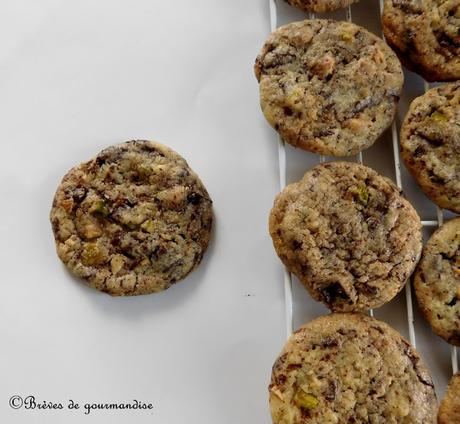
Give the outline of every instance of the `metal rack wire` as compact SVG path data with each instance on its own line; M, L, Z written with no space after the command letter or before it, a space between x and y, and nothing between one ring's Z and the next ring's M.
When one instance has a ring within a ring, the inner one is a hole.
M284 270L285 315L286 325L286 334L288 338L293 333L293 308L292 285L292 278L290 273L285 267ZM410 282L408 282L405 287L406 307L409 338L412 345L416 348L416 340L413 302ZM398 188L402 190L401 164L399 154L399 142L397 126L394 120L391 129L395 177ZM286 148L284 141L278 135L279 186L282 191L286 185L286 173L287 169ZM274 31L278 25L277 0L269 0L271 31ZM443 221L443 211L437 207L437 220L426 220L421 222L424 227L438 227L442 225ZM453 373L458 372L458 365L457 350L455 346L451 346L451 360ZM352 15L351 6L346 7L346 20L352 23ZM363 156L361 152L356 156L356 161L363 164ZM383 10L383 0L380 0L380 14ZM326 158L320 155L320 163L325 162ZM429 84L425 81L425 91L429 90ZM316 16L311 13L308 17L312 19ZM368 311L373 317L373 310Z

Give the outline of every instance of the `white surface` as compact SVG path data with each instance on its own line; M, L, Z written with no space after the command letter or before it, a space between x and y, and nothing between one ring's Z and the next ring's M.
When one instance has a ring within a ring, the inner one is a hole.
M56 0L6 0L0 9L0 100L2 152L0 166L2 208L0 226L3 243L1 262L3 272L0 302L0 423L185 423L269 423L266 388L272 363L283 344L286 328L282 269L267 234L267 216L279 183L276 136L265 122L258 107L258 86L252 72L252 64L270 29L268 0L199 1L119 0L65 2ZM149 138L161 141L181 153L200 176L214 199L216 218L214 240L199 269L182 283L159 295L116 300L88 288L70 277L55 255L48 215L51 200L61 177L73 165L87 159L106 146L132 138ZM11 410L7 400L14 395L34 395L40 400L66 403L70 397L79 402L127 402L134 399L155 404L153 412L96 411L85 417L82 411L43 411ZM416 333L418 347L434 374L437 389L441 395L450 372L450 348L433 335L416 310ZM365 163L394 178L390 133L363 154ZM294 280L294 328L326 311L324 307L312 301L298 282ZM404 294L375 312L376 317L387 321L408 337ZM378 0L366 0L352 7L353 20L379 34ZM287 147L288 182L298 179L319 157ZM436 212L403 169L403 186L424 219L436 219ZM423 81L409 72L399 114L399 122L413 96L423 93ZM279 1L281 23L306 17ZM344 10L333 15L345 20Z
M268 422L267 389L271 366L284 341L283 289L279 282L281 271L267 232L267 216L277 189L276 146L270 139L272 133L261 117L258 102L258 87L252 71L253 61L269 30L268 13L265 0L202 1L51 1L3 1L0 16L0 103L2 151L0 167L2 205L0 227L2 238L0 316L0 423L156 423L160 424ZM183 155L205 183L215 203L216 224L214 240L199 269L184 281L161 295L121 299L98 293L70 277L55 254L48 214L55 188L66 171L108 145L134 138L151 138L167 144ZM11 410L7 399L15 395L36 395L38 399L64 403L70 398L82 402L126 402L135 399L155 404L153 412L96 412L84 417L83 412Z

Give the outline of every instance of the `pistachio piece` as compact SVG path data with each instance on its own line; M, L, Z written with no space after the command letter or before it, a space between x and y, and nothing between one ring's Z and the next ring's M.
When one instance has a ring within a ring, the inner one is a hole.
M100 264L104 262L105 257L104 253L97 243L86 243L83 249L81 258L83 264L87 266L96 265Z
M92 213L95 213L100 214L104 216L108 216L110 212L108 207L105 201L101 199L93 203L89 210L91 214Z
M313 395L309 393L306 393L303 389L299 389L296 393L294 397L294 400L297 406L301 408L310 409L314 409L318 406L319 402L319 400Z
M433 120L441 122L446 122L449 120L447 116L444 114L436 110L430 116Z
M343 32L341 36L343 41L350 42L354 40L354 34L353 34L349 32Z
M356 200L360 203L365 206L368 204L369 198L370 197L369 192L366 186L364 185L360 185L357 187L353 187L353 188L349 190L354 194L355 200Z
M140 227L149 233L154 233L155 229L155 224L153 220L149 219L150 220L146 220Z

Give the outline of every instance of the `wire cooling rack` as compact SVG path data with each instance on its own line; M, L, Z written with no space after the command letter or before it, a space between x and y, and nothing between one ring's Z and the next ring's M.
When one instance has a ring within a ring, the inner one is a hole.
M283 276L284 280L285 314L286 330L287 338L293 333L293 301L292 276L285 267ZM407 323L409 338L412 345L416 348L416 339L414 311L410 280L405 285L405 292ZM393 121L391 128L392 147L394 166L394 176L399 189L403 189L399 151L399 143L398 132L396 121ZM278 136L279 187L281 191L286 186L287 176L287 162L286 147L282 138ZM278 0L269 0L270 16L270 23L271 31L274 31L278 26ZM422 220L423 227L428 228L438 227L442 225L443 221L443 212L438 206L436 219L430 220ZM457 350L455 346L451 346L451 356L452 372L456 373L458 370ZM352 23L352 9L349 5L345 11L346 20ZM364 157L361 151L356 157L356 161L362 164L364 163ZM431 87L425 80L424 85L425 92ZM327 157L321 155L318 162L325 162ZM380 14L382 13L383 7L383 0L379 0L380 4ZM308 16L309 20L316 17L311 12ZM373 316L373 310L369 310L369 314Z

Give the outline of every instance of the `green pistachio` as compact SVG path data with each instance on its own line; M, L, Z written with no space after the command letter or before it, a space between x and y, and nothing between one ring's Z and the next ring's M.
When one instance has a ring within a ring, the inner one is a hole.
M141 228L148 232L149 233L154 233L155 229L155 224L153 220L149 219L150 220L146 220L143 224L142 222Z
M361 185L353 188L349 190L353 193L353 194L356 200L364 206L366 206L368 203L370 195L368 190L366 186L365 185Z
M84 265L89 266L93 265L97 265L103 262L104 258L104 253L96 243L86 243L83 249L81 258Z
M343 41L350 42L354 40L354 35L352 33L348 32L343 32L341 36Z
M103 200L98 200L91 206L90 211L91 213L95 213L100 214L104 216L108 216L110 213L109 209L105 201Z
M311 394L307 393L303 390L299 389L296 393L294 397L295 404L299 407L301 408L308 409L314 409L318 407L319 401L316 397Z
M444 122L448 121L448 117L444 114L436 110L430 116L433 120L437 121Z

